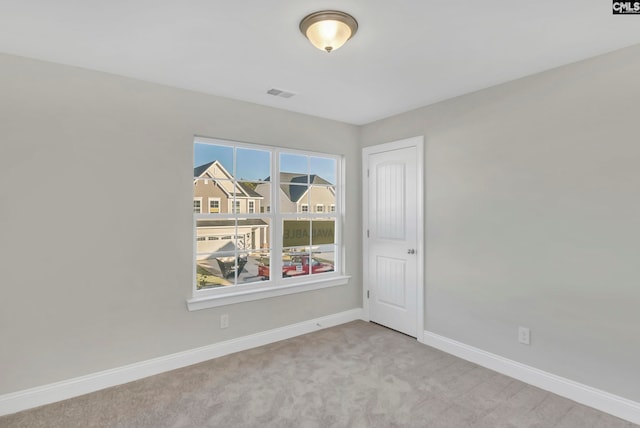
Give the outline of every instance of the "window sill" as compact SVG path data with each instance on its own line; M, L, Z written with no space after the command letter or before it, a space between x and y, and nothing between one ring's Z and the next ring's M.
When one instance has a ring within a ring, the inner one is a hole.
M187 306L189 311L194 311L204 309L257 300L279 296L309 291L342 285L346 285L351 277L347 275L341 276L333 276L329 278L318 279L311 281L288 283L261 289L231 291L225 294L197 297L187 300Z

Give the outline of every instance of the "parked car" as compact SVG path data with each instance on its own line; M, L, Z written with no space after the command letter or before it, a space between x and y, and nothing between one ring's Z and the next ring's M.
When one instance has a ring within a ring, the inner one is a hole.
M330 272L334 270L334 266L329 263L322 262L308 255L291 255L291 260L289 261L283 262L282 271L282 277L292 277L309 274L310 268L313 274L319 273ZM268 265L261 263L258 267L258 276L261 276L264 281L270 278L270 269Z

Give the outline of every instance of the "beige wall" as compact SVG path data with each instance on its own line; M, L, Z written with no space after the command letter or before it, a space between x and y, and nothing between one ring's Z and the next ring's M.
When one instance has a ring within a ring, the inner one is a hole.
M0 285L0 395L120 366L355 308L361 306L359 204L351 202L345 226L346 273L353 275L349 285L188 313L185 301L192 294L192 249L193 135L197 135L305 150L323 149L330 153L344 155L347 173L346 200L359 201L360 159L357 127L341 123L61 65L0 54ZM46 211L32 209L33 196L24 190L43 186L48 190L38 195L38 202ZM220 314L230 315L230 328L221 331L218 327ZM153 201L153 211L140 207L141 201Z
M640 323L640 198L640 146L638 123L640 116L640 45L433 105L363 126L361 136L364 146L420 135L425 135L426 197L426 330L488 351L640 402L640 343L636 332ZM517 326L531 327L531 347L517 344Z

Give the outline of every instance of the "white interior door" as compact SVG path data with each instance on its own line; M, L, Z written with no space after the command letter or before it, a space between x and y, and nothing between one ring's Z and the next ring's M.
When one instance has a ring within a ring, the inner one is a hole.
M422 137L368 148L363 151L365 170L365 225L365 286L370 320L414 337L420 337L422 314L422 262L423 258L422 243Z

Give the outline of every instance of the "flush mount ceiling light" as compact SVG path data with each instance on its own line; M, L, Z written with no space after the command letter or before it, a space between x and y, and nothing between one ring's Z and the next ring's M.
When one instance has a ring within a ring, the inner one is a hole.
M329 53L339 48L356 33L358 26L357 21L350 15L343 12L331 10L315 12L307 16L301 21L299 26L300 30L309 40L314 46Z

